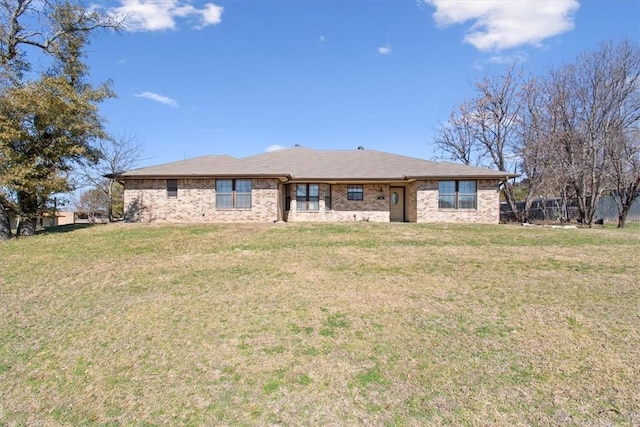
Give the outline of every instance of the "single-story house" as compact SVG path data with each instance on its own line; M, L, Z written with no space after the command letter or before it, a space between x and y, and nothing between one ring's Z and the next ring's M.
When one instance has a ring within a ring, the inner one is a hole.
M226 155L211 155L126 171L116 177L124 186L125 221L148 222L154 221L198 223L210 222L338 221L413 222L454 222L499 223L499 183L517 175L447 162L437 162L372 150L318 150L298 146L237 159Z
M48 227L66 225L75 224L76 220L76 213L72 211L57 211L52 213L48 212L43 215L41 215L36 218L37 226L42 227ZM18 218L13 210L8 210L8 215L10 227L13 231L17 228L18 222Z

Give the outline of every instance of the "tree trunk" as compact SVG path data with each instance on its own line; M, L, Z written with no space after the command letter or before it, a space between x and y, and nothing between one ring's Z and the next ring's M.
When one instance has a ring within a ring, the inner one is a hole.
M18 209L20 212L19 223L16 231L16 235L22 237L35 235L38 212L38 196L29 192L21 191L17 193Z
M524 206L522 214L522 220L521 222L525 223L529 223L531 219L531 215L530 214L532 203L533 201L527 196L524 203Z
M595 207L593 204L595 200L597 204L596 196L592 193L590 194L583 190L584 184L582 187L574 185L576 196L578 203L579 217L578 221L582 224L591 227L595 213Z
M6 212L4 205L0 199L0 240L8 240L12 237L10 222L7 211Z
M625 212L619 214L617 228L623 228L625 227L627 212L628 214L628 210L623 211Z
M614 194L614 198L618 212L618 228L624 228L627 215L636 201L640 196L640 179L637 181L632 183L626 188L618 189Z
M522 222L522 218L517 206L517 203L513 191L513 186L509 182L505 182L504 190L504 195L509 207L511 211L509 216L509 220L512 221Z
M18 236L23 237L31 236L35 235L37 219L32 218L20 217L19 224L16 233Z

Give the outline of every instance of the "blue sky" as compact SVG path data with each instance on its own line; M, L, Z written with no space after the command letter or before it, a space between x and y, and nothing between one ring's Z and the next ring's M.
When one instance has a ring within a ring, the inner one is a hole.
M218 0L211 2L191 0L110 0L99 5L103 10L128 16L128 28L120 34L101 32L91 43L88 61L95 82L110 79L118 96L100 106L111 134L132 137L144 148L145 156L139 167L210 154L225 154L242 157L296 144L318 149L354 149L358 146L422 158L435 158L433 140L441 123L446 120L454 106L473 95L473 82L488 74L499 73L505 65L518 60L526 70L544 70L573 60L579 52L596 48L602 41L628 39L640 41L640 2L633 0Z

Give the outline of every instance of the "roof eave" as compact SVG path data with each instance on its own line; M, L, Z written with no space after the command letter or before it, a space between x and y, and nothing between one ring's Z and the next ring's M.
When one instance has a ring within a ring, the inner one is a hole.
M290 175L282 174L239 174L234 174L156 174L140 175L136 174L132 175L118 175L115 177L122 179L193 179L216 178L266 178L287 179L291 179Z
M506 173L502 175L463 175L457 174L436 175L414 176L406 176L405 179L414 181L417 180L443 180L447 179L449 180L456 179L474 179L499 180L504 181L513 178L519 177L521 174L512 174Z
M365 183L371 183L394 182L404 181L407 180L403 177L401 177L367 178L349 177L348 178L342 177L293 177L289 180L292 182L337 182L346 183L350 182Z

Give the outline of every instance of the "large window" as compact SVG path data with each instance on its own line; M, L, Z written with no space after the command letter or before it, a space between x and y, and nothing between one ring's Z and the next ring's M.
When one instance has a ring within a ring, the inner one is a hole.
M476 181L458 181L458 209L477 209L477 198Z
M177 198L178 188L178 180L174 179L167 179L167 197L170 198Z
M476 181L469 180L465 181L439 181L439 187L438 185L439 195L438 199L439 203L439 209L477 209L477 190Z
M296 190L296 209L299 211L304 211L319 210L319 184L298 184Z
M347 188L347 200L362 201L364 192L363 187L362 185L348 185Z
M216 182L216 209L251 209L252 205L252 181L249 179L218 179Z

